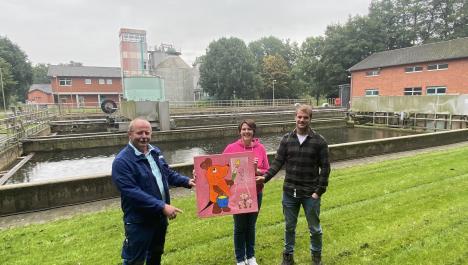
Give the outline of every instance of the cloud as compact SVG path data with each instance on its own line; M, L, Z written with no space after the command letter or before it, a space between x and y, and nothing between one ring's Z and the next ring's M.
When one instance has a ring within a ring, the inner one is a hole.
M41 1L29 0L18 1L14 0L3 0L0 4L0 8L3 12L0 18L0 35L6 35L26 52L33 63L58 63L72 60L82 62L86 65L105 66L119 66L119 51L118 30L122 27L142 29L147 31L148 44L152 46L170 42L183 51L183 58L191 64L196 57L202 55L211 41L224 37L235 36L248 42L272 35L282 39L289 39L300 42L308 37L322 35L328 24L345 22L349 15L366 14L370 0L331 0L323 2L308 0L287 1L277 0L213 0L183 1L179 0L165 1L81 0L45 0Z

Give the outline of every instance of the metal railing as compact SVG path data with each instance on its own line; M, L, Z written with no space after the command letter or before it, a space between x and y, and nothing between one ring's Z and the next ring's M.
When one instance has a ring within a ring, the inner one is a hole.
M75 103L54 103L32 104L27 104L32 106L36 106L41 109L47 109L49 112L54 113L60 116L72 114L104 114L101 108L101 102L87 102L79 104ZM114 101L118 109L120 109L120 102Z
M273 100L269 99L270 100L212 100L190 101L170 101L169 104L171 109L185 109L196 108L200 109L207 108L205 109L216 108L221 108L244 107L263 107L261 106L270 107L285 106L289 106L293 105L297 103L304 104L313 104L313 100L307 99L277 99Z
M171 111L207 110L220 109L227 109L231 108L233 112L237 109L263 107L279 107L292 106L298 103L301 104L315 105L316 101L313 99L275 99L274 102L271 98L266 100L211 100L189 101L169 101L169 107ZM75 103L31 104L32 106L36 106L39 108L47 109L52 113L62 116L72 114L104 114L101 108L101 102L87 102L79 104ZM335 106L335 99L327 99L328 106ZM116 100L117 109L121 109L121 103Z
M4 150L10 146L18 143L22 139L30 136L35 135L45 129L49 126L49 122L56 114L49 112L49 110L32 105L23 105L19 107L13 107L11 112L5 114L7 117L0 119L0 150Z

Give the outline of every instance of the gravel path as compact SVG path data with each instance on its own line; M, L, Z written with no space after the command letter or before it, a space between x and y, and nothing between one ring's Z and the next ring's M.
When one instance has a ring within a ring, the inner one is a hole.
M105 200L76 205L63 207L47 210L35 212L19 214L10 216L0 217L0 230L6 229L11 227L24 226L29 224L44 223L60 219L70 218L78 214L101 211L111 208L120 207L120 198ZM351 167L355 165L360 165L411 156L417 154L428 153L436 151L446 150L468 146L468 141L455 144L428 148L409 151L356 159L332 163L332 169L337 169ZM171 197L176 197L193 196L195 191L182 188L176 188L171 190ZM284 171L280 171L275 179L279 179L284 178Z

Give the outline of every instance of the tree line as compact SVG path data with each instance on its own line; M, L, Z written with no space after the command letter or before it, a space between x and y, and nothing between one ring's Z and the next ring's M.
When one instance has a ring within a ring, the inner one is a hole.
M233 37L221 38L210 43L204 55L197 59L196 63L200 63L200 84L205 92L213 99L272 99L274 87L275 98L296 98L309 96L318 99L323 96L336 97L338 92L338 85L350 82L348 69L368 56L372 53L468 36L468 6L466 0L374 0L370 3L368 15L362 16L350 16L346 23L328 25L323 36L309 37L300 45L287 39L281 40L273 36L265 37L247 44L243 40Z

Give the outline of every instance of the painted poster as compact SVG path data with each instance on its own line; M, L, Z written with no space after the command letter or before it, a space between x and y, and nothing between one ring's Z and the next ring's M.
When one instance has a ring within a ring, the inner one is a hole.
M194 166L197 178L196 181L197 213L199 217L209 217L236 214L254 212L258 211L257 197L255 177L253 162L255 157L253 152L243 152L239 153L200 156L194 157Z

